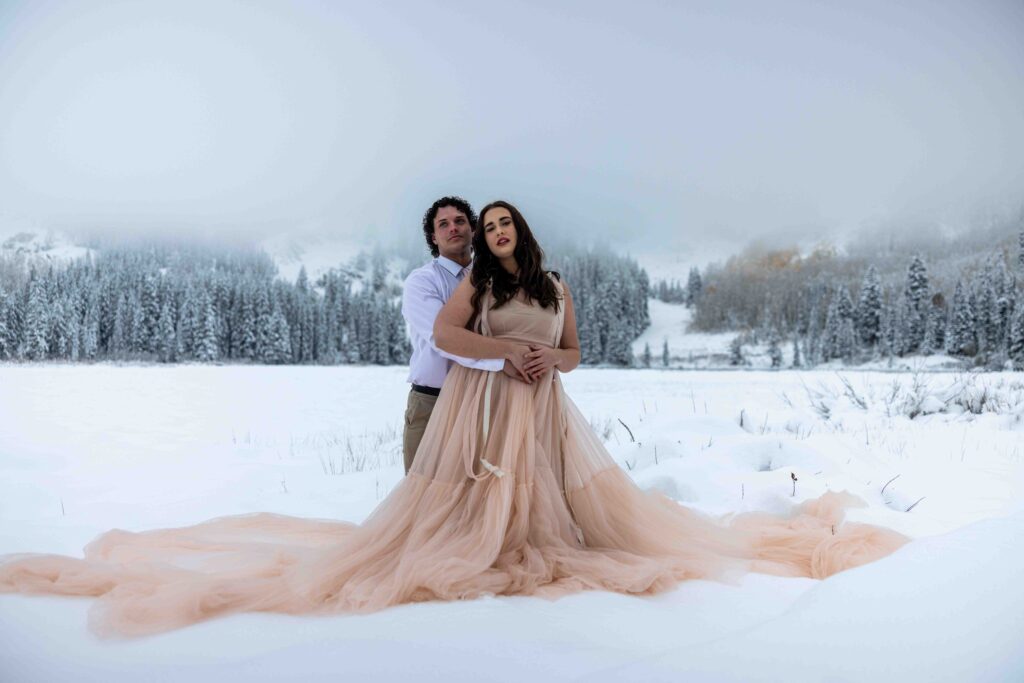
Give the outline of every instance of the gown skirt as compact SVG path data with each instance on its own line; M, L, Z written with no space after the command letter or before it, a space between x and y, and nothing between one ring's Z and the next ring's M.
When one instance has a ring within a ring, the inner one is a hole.
M885 527L843 521L845 509L866 504L852 493L831 491L801 504L789 515L749 512L718 517L689 509L658 492L641 490L617 464L564 389L558 371L550 371L529 385L496 372L451 366L409 473L361 524L260 512L218 517L190 526L139 531L109 530L87 544L82 558L51 554L19 553L0 557L0 593L94 596L88 626L100 637L131 637L166 631L227 614L256 611L295 614L361 613L416 601L470 599L487 595L533 595L553 598L585 589L652 595L691 578L733 582L748 572L819 578L884 557L911 540ZM564 306L544 308L521 295L495 309L489 291L475 330L489 336L556 347L561 337Z

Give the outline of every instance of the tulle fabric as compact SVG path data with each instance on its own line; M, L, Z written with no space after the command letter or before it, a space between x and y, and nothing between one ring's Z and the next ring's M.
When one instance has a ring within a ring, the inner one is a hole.
M885 556L909 541L904 535L876 526L843 522L844 509L865 504L848 492L830 492L800 505L792 516L748 513L717 518L688 509L657 492L640 490L613 460L579 410L564 391L558 372L549 372L531 386L497 373L454 366L447 377L409 473L362 524L261 513L218 517L196 525L134 533L118 529L104 533L86 546L83 558L25 552L0 558L0 592L95 596L88 625L100 637L137 636L169 630L230 613L262 611L292 614L360 613L417 601L467 599L488 595L536 595L552 598L587 588L650 595L692 578L734 581L747 572L822 578ZM553 346L561 337L563 315L519 297L492 311L488 296L477 330L486 335Z

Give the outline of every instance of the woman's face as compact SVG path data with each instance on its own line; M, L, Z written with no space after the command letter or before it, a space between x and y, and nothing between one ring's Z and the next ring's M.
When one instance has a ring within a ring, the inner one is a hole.
M512 257L517 243L517 235L511 214L508 209L499 206L488 210L481 220L484 232L485 241L492 254L499 259Z

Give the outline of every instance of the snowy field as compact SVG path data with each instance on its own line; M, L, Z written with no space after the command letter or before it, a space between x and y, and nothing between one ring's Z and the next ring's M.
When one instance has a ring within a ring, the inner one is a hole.
M98 641L85 627L90 600L0 595L0 682L32 681L419 680L778 681L1024 681L1024 375L1008 373L730 372L583 369L564 376L566 388L615 456L642 487L659 489L682 503L713 513L758 509L784 513L798 502L828 490L849 489L868 503L848 517L892 527L916 539L890 557L821 581L750 575L737 586L692 580L663 595L644 598L590 591L553 602L524 596L402 606L370 615L303 618L261 614L236 615L137 641ZM407 390L402 367L89 366L0 364L0 553L34 551L76 555L95 536L114 527L132 530L192 524L214 516L265 511L301 516L361 520L401 478L401 421Z

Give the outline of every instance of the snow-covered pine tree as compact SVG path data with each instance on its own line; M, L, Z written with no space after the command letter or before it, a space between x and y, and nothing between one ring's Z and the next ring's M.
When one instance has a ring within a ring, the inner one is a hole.
M662 353L661 358L663 367L668 367L670 363L670 355L668 343L666 337L663 341Z
M90 298L87 304L86 310L81 331L82 340L81 343L81 357L88 360L92 360L97 357L99 350L99 340L100 336L99 323L99 305L96 298Z
M691 307L699 298L703 288L703 282L699 270L695 267L691 267L689 271L688 280L686 288L686 304Z
M390 356L390 362L401 364L408 364L411 353L411 346L406 331L406 327L404 319L401 314L401 308L400 303L391 304L391 309L389 317L390 325L390 335L389 342L391 355Z
M341 345L340 349L346 363L353 364L362 362L365 359L361 358L355 319L354 316L348 319L343 328Z
M978 351L986 357L998 352L999 326L993 278L993 269L990 261L977 275L973 283L972 289L975 294L974 310L975 318L975 335L978 342Z
M166 363L171 363L176 361L177 357L177 343L175 331L175 321L170 303L166 302L162 306L158 324L159 345L157 350L160 361Z
M821 358L822 335L821 328L819 302L820 298L816 295L811 295L811 307L807 317L807 324L804 351L805 351L804 358L809 367L815 365Z
M1014 314L1009 335L1009 341L1008 354L1013 363L1014 370L1024 370L1024 308L1021 308Z
M931 295L926 266L920 254L915 254L912 259L907 269L906 282L903 294L904 303L901 308L902 318L902 355L915 352L919 349L924 336L925 316L925 305Z
M920 349L920 352L924 355L929 355L937 352L943 349L941 325L943 324L940 307L933 305L929 305L926 310L925 323L925 332Z
M49 322L48 339L48 357L67 360L70 350L70 337L71 307L69 302L58 299L52 304L48 317Z
M127 294L122 293L118 299L115 310L113 326L110 338L108 351L111 356L116 359L120 359L124 358L127 351L129 317L130 314L127 301Z
M203 287L200 291L197 301L198 321L198 328L195 340L195 358L202 362L211 362L219 359L219 341L217 315L211 294L207 289Z
M129 311L128 338L128 348L131 354L139 354L145 351L147 344L144 316L140 299L133 290L128 299Z
M253 352L253 358L266 362L275 362L265 360L273 357L276 352L271 348L273 343L273 307L269 283L264 283L257 287L254 305L255 322L254 327L255 344Z
M833 295L827 310L824 330L822 336L822 340L820 352L822 360L826 362L830 360L838 358L842 356L840 348L840 330L842 323L842 319L839 312L839 296Z
M650 347L649 343L645 343L644 349L641 357L641 361L643 365L646 369L651 367L652 356Z
M142 346L141 350L151 353L158 353L161 345L159 319L160 321L161 309L156 277L151 274L144 276L141 298L142 320L142 327L141 331Z
M379 293L383 292L386 286L387 264L382 253L375 252L372 259L371 280L371 285L373 293Z
M30 360L41 360L45 358L48 350L48 341L47 336L49 324L48 315L48 307L41 278L33 272L30 276L24 328L24 356Z
M746 364L746 359L743 353L741 335L737 334L731 341L729 347L730 354L729 361L730 365L735 366L740 366Z
M279 308L275 307L270 316L267 343L264 349L263 362L271 364L280 364L289 362L292 355L290 344L291 337L287 321Z
M77 316L72 313L67 318L68 335L67 340L68 348L67 357L70 361L75 362L79 360L81 352L80 339L80 331L81 325ZM69 300L67 308L73 309L75 304Z
M955 287L951 317L947 339L947 352L952 355L973 357L977 352L977 347L975 339L975 321L972 298L963 286L962 282L958 280Z
M777 369L781 367L783 359L783 355L779 345L779 340L777 331L773 330L770 334L769 348L768 350L771 361L771 367Z
M862 281L859 297L857 316L858 334L860 342L869 350L874 350L880 342L882 324L881 323L883 296L880 279L876 267L872 264L868 268Z
M13 357L15 348L14 339L8 324L8 319L10 307L9 301L10 297L0 288L0 360L4 360Z

